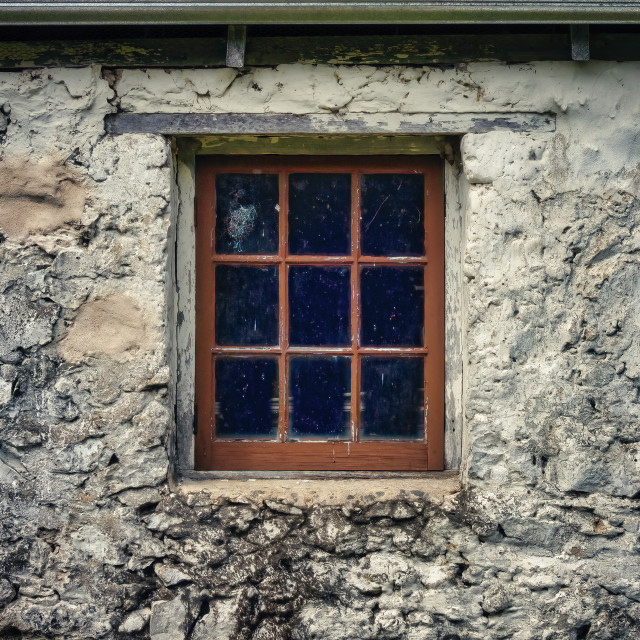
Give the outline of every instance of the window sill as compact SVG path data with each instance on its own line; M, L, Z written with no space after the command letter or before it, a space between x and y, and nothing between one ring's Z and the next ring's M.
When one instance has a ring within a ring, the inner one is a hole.
M172 488L177 494L186 495L204 492L215 502L226 499L256 503L266 500L286 503L295 507L304 508L315 505L339 506L354 500L383 501L428 497L433 501L440 502L460 490L459 473L451 470L439 472L258 472L184 472Z

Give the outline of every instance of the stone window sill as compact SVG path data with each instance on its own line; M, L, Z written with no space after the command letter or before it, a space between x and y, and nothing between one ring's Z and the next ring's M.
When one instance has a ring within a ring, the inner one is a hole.
M442 503L461 489L458 471L412 473L392 472L255 472L187 472L176 481L172 488L178 494L186 495L205 492L213 502L228 499L240 502L246 501L254 503L265 501L272 501L300 508L306 508L313 505L340 506L352 501L383 502L421 498L428 496L432 502Z

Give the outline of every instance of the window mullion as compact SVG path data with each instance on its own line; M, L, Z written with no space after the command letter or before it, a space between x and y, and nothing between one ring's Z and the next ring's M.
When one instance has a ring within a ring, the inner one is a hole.
M279 298L279 339L281 352L279 358L279 405L278 442L284 442L288 431L289 416L288 401L288 368L287 351L289 344L289 315L288 292L288 277L286 259L288 251L288 182L286 172L282 171L279 174Z
M358 259L360 254L360 208L359 187L360 175L357 171L352 173L351 196L351 255L352 259L351 268L351 344L353 353L351 364L351 419L352 439L355 443L359 441L360 384L360 357L358 352L359 342L359 269Z

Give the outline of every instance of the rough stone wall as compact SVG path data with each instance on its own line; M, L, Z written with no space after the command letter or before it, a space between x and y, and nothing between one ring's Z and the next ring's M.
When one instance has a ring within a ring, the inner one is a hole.
M288 66L273 69L103 72L97 68L0 74L0 480L0 637L14 639L150 638L156 640L519 639L562 640L640 638L640 481L638 403L640 380L640 133L639 64L539 63L527 65L472 64L450 69ZM172 154L168 140L150 135L105 136L103 117L116 109L151 112L200 111L305 113L556 112L557 132L466 134L461 143L465 230L463 247L465 452L460 491L443 492L427 479L410 489L380 492L376 480L357 486L340 500L326 498L321 481L272 496L268 484L176 486L170 483L172 330L168 280L174 223Z

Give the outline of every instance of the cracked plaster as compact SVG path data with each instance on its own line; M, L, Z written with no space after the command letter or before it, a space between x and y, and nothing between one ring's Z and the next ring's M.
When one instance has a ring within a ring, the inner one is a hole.
M55 158L43 176L43 185L73 174L83 187L84 205L74 212L73 224L2 235L0 354L0 636L17 640L114 638L268 640L395 638L422 640L505 638L535 640L640 638L639 403L640 357L638 232L640 151L636 91L640 70L636 63L541 63L511 66L485 63L438 69L282 65L274 69L124 71L102 77L99 67L0 74L2 113L7 123L0 147L0 167ZM286 483L271 495L217 483L213 492L203 484L179 488L169 482L172 414L171 367L171 242L174 224L172 157L168 141L153 135L104 136L103 117L117 108L129 111L277 112L286 113L556 112L555 133L489 133L464 136L461 146L463 237L460 250L464 298L464 377L465 451L461 486L439 496L415 489L378 495L375 480L349 498L316 485L312 499L297 500ZM136 327L127 345L141 347L137 357L124 359L101 345L100 320L117 323L118 314L98 301L130 296L143 319L126 320ZM92 308L97 322L82 358L70 357L64 345Z

